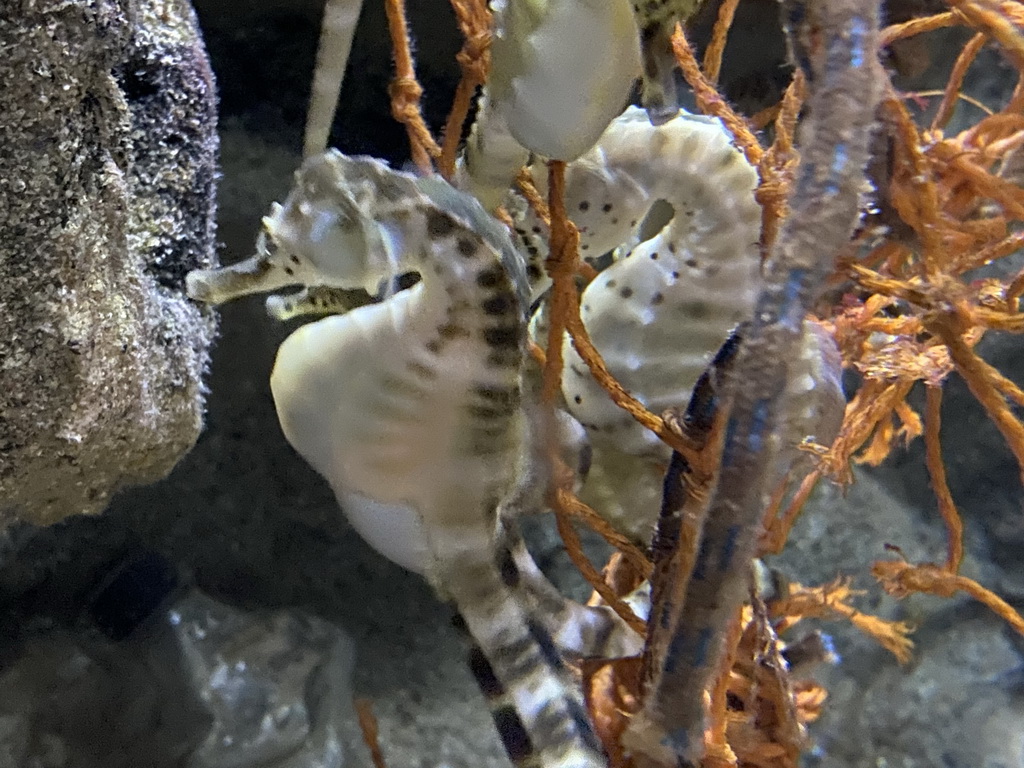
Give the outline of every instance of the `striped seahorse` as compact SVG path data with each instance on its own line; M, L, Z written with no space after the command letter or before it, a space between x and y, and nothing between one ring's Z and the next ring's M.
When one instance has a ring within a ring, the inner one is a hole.
M581 696L534 601L518 589L521 571L499 530L497 509L513 485L523 445L525 427L521 397L527 287L522 262L505 229L472 198L435 178L414 178L370 158L350 158L333 150L307 159L298 172L295 190L265 220L257 255L237 265L188 275L188 290L194 298L213 302L293 284L374 291L382 280L407 271L420 274L420 282L381 301L301 327L281 345L270 384L285 435L300 454L329 480L354 527L384 555L424 575L442 597L453 602L496 678L491 679L475 664L488 694L508 703L494 714L507 749L516 762L550 768L596 768L606 761L581 702Z

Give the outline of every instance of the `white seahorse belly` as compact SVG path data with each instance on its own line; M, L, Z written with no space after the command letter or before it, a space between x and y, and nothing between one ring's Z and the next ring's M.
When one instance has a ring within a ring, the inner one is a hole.
M370 545L388 559L412 571L423 573L428 562L423 522L416 510L432 492L431 460L437 446L424 444L443 431L448 410L423 407L432 393L410 379L394 361L407 359L405 355L391 353L401 348L401 335L423 286L417 286L394 296L386 303L371 305L299 327L280 347L270 383L283 433L298 453L330 483L351 524ZM430 320L430 307L420 307L419 321Z

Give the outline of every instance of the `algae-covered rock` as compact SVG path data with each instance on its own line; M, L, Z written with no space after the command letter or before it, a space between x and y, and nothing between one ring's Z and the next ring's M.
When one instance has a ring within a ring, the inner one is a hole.
M16 518L47 525L73 514L100 512L118 487L162 478L193 444L200 430L203 401L202 377L214 328L212 316L184 298L183 277L191 269L212 264L217 141L215 87L188 0L9 0L0 7L0 286L0 527Z

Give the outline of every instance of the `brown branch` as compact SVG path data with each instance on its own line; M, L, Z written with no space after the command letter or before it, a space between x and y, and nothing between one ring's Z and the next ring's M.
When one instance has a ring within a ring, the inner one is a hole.
M961 338L963 320L959 312L955 317L948 314L939 315L927 323L930 330L943 340L958 371L1004 437L1015 456L1024 478L1024 427L1011 411L995 382L997 371L979 357Z
M442 176L450 181L454 173L457 152L461 139L462 129L469 111L473 95L477 87L485 84L490 66L490 54L491 36L490 31L491 15L484 0L450 0L465 43L456 58L461 70L461 77L445 125L439 167Z
M968 69L986 42L985 34L977 33L963 48L953 65L942 99L931 124L930 130L937 131L945 127L952 117L966 73Z
M440 157L441 150L434 139L421 114L419 104L423 91L416 78L412 56L403 0L384 0L395 64L395 75L389 88L392 115L396 121L405 125L409 140L412 160L422 173L432 172L431 158Z
M378 736L378 724L373 712L371 702L364 698L355 698L354 703L363 740L369 750L373 764L377 768L388 768L379 745Z
M550 501L555 514L556 526L570 559L594 590L603 598L610 608L632 628L642 636L646 633L646 625L604 580L601 574L584 553L579 537L572 524L569 513L562 505L560 495L556 493L551 495Z
M942 388L938 386L926 386L926 395L925 429L924 436L926 455L926 464L938 505L938 510L946 525L948 534L947 557L945 568L954 574L958 571L963 557L963 525L948 485L944 464L941 453L940 436Z
M887 592L900 599L914 592L930 593L941 597L951 597L957 592L964 592L987 607L1006 621L1016 631L1024 637L1024 618L1007 603L992 592L969 578L955 574L931 564L913 565L901 560L894 561L877 561L872 567L872 572Z
M709 83L716 85L719 77L723 55L729 31L731 27L739 0L724 0L719 10L712 32L710 41L705 51L704 58L703 72Z
M953 11L949 11L888 26L881 31L880 44L884 48L897 40L918 35L930 31L964 24L964 19L962 15Z
M701 71L690 46L681 28L677 26L672 38L673 51L684 77L693 89L697 105L704 114L720 118L733 137L734 141L744 154L748 162L756 168L765 152L744 119L733 110Z

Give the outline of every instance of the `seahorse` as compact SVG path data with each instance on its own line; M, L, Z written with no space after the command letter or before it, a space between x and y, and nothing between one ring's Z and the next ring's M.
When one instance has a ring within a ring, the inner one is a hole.
M305 459L328 479L355 528L387 557L424 574L440 595L454 603L500 684L500 692L511 705L494 713L507 749L516 761L548 767L595 768L605 761L581 702L581 696L536 608L515 587L520 575L510 551L500 545L496 508L512 486L524 435L520 388L527 290L522 262L505 229L469 196L434 178L414 178L370 158L350 158L333 150L307 159L298 172L294 192L265 219L256 256L235 266L191 273L186 281L192 297L213 302L293 284L374 291L390 275L415 270L421 282L384 300L301 327L282 344L270 382L285 436Z
M517 172L527 163L531 154L568 162L587 152L627 104L631 90L641 71L639 39L628 0L492 0L493 38L490 76L481 97L477 117L463 152L457 184L478 197L489 211L499 204L508 191Z
M579 229L581 254L587 259L617 248L616 260L591 282L581 296L581 315L591 338L615 377L628 391L655 412L686 403L698 378L737 322L750 314L760 282L758 241L761 211L753 196L758 176L717 121L680 112L662 125L652 125L642 109L630 107L610 125L596 145L566 170L566 208ZM660 505L661 477L671 451L614 404L591 375L567 338L564 347L565 371L562 388L566 410L587 429L594 455L582 495L625 533L645 545L650 542ZM548 286L538 267L547 254L547 230L515 195L505 203L513 215L520 244L534 259L528 268L534 280L534 297ZM544 189L544 176L536 174L536 183Z

